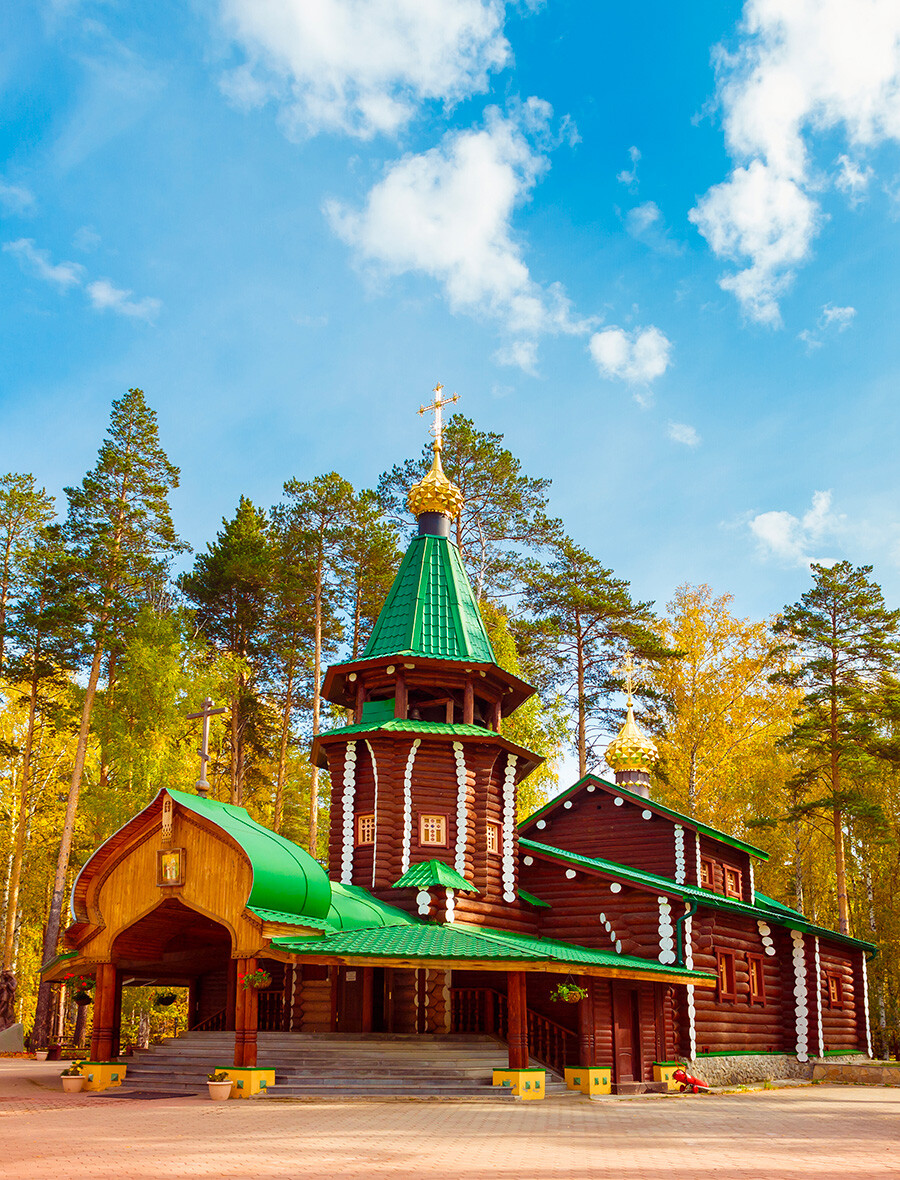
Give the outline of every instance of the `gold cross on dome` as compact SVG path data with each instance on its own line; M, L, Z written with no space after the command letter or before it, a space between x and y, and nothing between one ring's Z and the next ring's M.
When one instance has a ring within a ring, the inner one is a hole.
M437 383L433 390L434 398L432 404L420 407L418 412L421 416L430 411L434 411L434 421L431 431L434 438L434 450L440 451L442 443L442 408L459 400L459 395L455 393L451 396L446 398L441 398L441 393L444 387L441 383Z
M635 663L633 654L629 651L626 655L623 665L614 669L617 674L624 677L627 694L627 705L631 706L633 702L632 700L635 680Z

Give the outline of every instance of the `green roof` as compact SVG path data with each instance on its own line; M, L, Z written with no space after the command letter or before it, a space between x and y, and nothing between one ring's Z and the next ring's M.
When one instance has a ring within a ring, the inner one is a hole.
M569 864L629 881L656 891L694 899L711 908L735 912L756 920L773 921L780 925L825 937L848 945L876 949L872 944L811 923L799 913L759 893L755 892L755 904L751 905L695 886L677 883L670 879L599 858L584 856L522 837L519 841L520 850L546 855Z
M412 539L362 656L363 659L395 655L409 655L486 663L497 663L472 590L455 545L445 537L423 535Z
M517 893L519 899L534 907L543 908L552 908L550 904L538 898L529 892L519 887Z
M394 883L392 888L404 888L408 887L425 888L437 886L478 894L479 890L451 867L438 860L430 860L413 866Z
M595 783L608 788L632 801L637 805L665 816L712 838L726 843L762 860L769 860L769 854L765 851L720 831L693 818L678 812L654 800L635 793L615 783L608 782L595 775L589 774L577 781L574 785L552 799L517 825L522 830L571 797L589 783Z
M536 964L558 964L605 967L624 972L635 971L683 979L687 982L712 979L708 973L663 965L656 961L539 938L534 938L461 923L447 924L419 923L401 928L355 931L327 936L320 939L298 939L288 936L274 938L272 943L296 955L319 956L467 960L532 961Z
M176 803L215 824L234 840L244 851L251 863L252 883L246 906L323 918L329 915L333 887L324 869L302 848L253 820L244 808L165 787Z
M319 736L327 738L337 735L348 735L360 733L389 732L402 732L469 737L489 737L494 741L498 736L494 731L486 727L460 723L430 722L419 720L392 718L384 721L365 721L322 732Z

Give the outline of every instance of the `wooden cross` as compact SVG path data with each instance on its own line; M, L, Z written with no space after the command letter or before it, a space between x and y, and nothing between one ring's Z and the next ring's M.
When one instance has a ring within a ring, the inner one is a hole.
M208 697L203 701L201 712L187 715L187 719L203 719L201 747L197 752L200 757L200 776L196 786L197 791L200 796L205 798L209 790L209 784L206 778L206 765L209 760L208 748L209 740L209 725L211 716L226 713L227 709L223 707L214 708L212 699Z
M435 438L434 449L440 452L442 443L442 408L446 405L454 403L459 400L459 395L455 393L450 397L442 399L440 395L444 387L441 383L437 383L432 392L435 396L431 405L420 407L418 413L422 415L429 411L434 411L434 422L431 432Z

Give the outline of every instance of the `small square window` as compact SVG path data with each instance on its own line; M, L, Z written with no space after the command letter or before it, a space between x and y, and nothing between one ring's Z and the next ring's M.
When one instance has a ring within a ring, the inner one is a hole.
M764 1005L765 999L763 964L762 956L748 955L749 993L750 1003Z
M718 997L720 1001L725 1000L733 1001L736 997L735 982L735 972L734 955L729 952L717 951Z
M836 974L827 973L825 978L828 1006L834 1008L839 1008L842 1004L842 982L840 976Z
M725 866L724 874L725 890L725 895L740 899L742 896L742 887L741 874L739 870Z
M487 851L490 853L500 853L500 825L496 823L487 823Z
M361 814L357 818L357 844L361 845L374 844L376 827L374 814Z
M714 886L714 871L713 862L706 858L702 858L700 866L700 886L705 889L713 890Z
M447 842L447 819L446 815L430 814L424 814L419 816L419 841L421 845L446 846Z

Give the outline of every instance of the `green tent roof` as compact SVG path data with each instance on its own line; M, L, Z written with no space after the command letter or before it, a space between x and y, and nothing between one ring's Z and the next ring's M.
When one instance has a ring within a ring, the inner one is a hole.
M483 623L474 595L457 550L448 538L431 535L422 535L414 538L407 551L362 656L366 659L394 655L408 655L485 663L497 663Z
M404 888L408 887L425 888L432 886L440 886L457 890L478 894L480 891L455 870L441 861L434 859L413 866L394 883L392 888Z
M330 738L337 735L345 736L355 734L382 732L403 732L468 737L482 737L496 739L498 735L492 730L486 727L461 723L431 722L419 720L391 718L383 721L376 720L372 721L365 720L361 722L325 731L320 735L324 738Z

